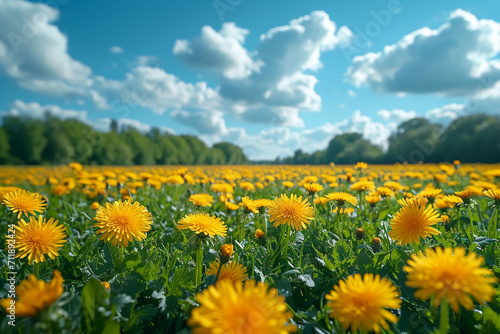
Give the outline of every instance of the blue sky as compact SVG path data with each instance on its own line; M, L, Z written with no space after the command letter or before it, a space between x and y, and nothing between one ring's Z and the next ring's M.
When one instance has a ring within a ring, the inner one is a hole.
M217 0L213 1L173 0L138 1L55 0L40 2L0 0L0 110L3 115L23 115L41 118L45 109L62 118L75 117L106 131L110 118L119 119L122 126L132 126L144 131L154 126L173 133L197 135L209 144L221 141L229 141L241 146L252 159L266 159L293 154L296 149L311 151L324 148L334 135L349 131L360 132L376 144L386 147L388 138L400 122L417 116L428 117L431 121L447 124L460 115L478 112L500 113L500 3L496 1L379 1Z

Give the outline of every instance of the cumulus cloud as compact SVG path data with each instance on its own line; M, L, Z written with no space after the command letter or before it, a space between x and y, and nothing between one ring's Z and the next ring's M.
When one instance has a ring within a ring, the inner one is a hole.
M224 109L228 109L243 120L254 121L261 119L261 123L267 123L271 120L281 121L275 125L302 126L303 122L298 119L298 111L317 111L321 110L321 97L314 91L317 80L310 72L323 67L320 59L321 53L332 49L337 45L348 42L351 35L347 27L337 30L335 24L324 11L315 11L310 14L291 21L288 25L272 28L260 37L260 41L255 51L249 52L243 45L248 31L238 27L233 23L224 23L219 33L209 27L204 27L200 36L191 40L178 40L174 48L174 53L186 64L194 68L209 70L219 75L220 87L219 92L224 103Z
M383 109L378 111L377 114L387 121L388 120L392 120L397 122L398 123L404 122L413 118L417 117L417 115L415 111L407 111L400 109L387 110Z
M27 103L23 101L19 100L15 100L12 104L10 109L1 113L2 116L16 116L33 118L38 119L42 119L48 111L51 115L61 119L66 119L70 118L77 119L81 121L86 121L87 112L83 110L80 111L68 109L64 109L56 105L45 105L43 106L36 102Z
M77 96L85 94L84 87L88 86L88 80L92 70L69 55L67 45L67 37L52 23L58 19L59 11L42 3L37 3L15 0L5 0L0 2L0 65L7 75L15 79L19 85L27 89L45 94L60 96Z
M180 39L176 41L172 52L185 64L194 68L211 71L222 75L227 78L234 79L247 77L253 71L259 69L260 63L253 60L250 53L243 46L248 30L237 27L235 23L224 23L221 29L217 32L210 26L204 26L201 30L201 35L189 41Z
M178 110L171 113L170 116L174 119L178 121L183 124L196 129L200 134L205 135L223 135L227 134L227 130L224 118L222 112L214 110L208 111L202 111L190 112Z
M450 95L470 94L480 87L487 88L500 79L500 62L496 58L500 52L500 23L485 19L478 20L474 15L459 8L451 13L445 24L434 30L426 27L413 32L405 36L395 44L386 46L383 51L355 57L346 74L347 78L357 86L364 84L378 92L399 93L436 93Z
M431 122L440 124L447 125L457 118L464 115L464 105L460 104L452 103L442 107L434 108L430 110L426 113L425 117L429 119Z
M111 107L132 110L140 106L151 109L155 112L160 113L170 110L189 108L205 110L216 108L219 104L219 96L217 91L207 86L206 82L186 83L175 76L166 72L162 69L145 66L140 66L127 73L124 81L109 80L102 77L96 77L94 81L94 87L106 97L108 103Z

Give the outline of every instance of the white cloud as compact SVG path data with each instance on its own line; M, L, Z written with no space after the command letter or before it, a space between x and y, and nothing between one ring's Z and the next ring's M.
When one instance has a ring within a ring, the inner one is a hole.
M394 121L398 123L404 122L413 118L417 117L417 115L415 111L407 111L400 109L387 110L383 109L385 110L380 110L376 113L380 116L385 120L390 120Z
M56 96L77 96L85 94L84 88L88 85L91 69L69 56L67 48L67 37L52 23L58 19L59 11L42 3L36 3L19 0L2 0L0 4L0 67L4 68L6 74L15 79L20 86L33 91Z
M253 71L258 69L260 64L252 59L251 55L242 45L245 41L246 36L250 31L237 27L235 23L223 23L222 28L218 32L209 26L204 26L201 30L201 35L191 40L177 40L174 45L173 52L179 59L189 66L200 69L212 71L222 75L227 78L234 79L247 77Z
M125 81L108 80L99 76L95 80L94 89L100 92L107 99L107 103L113 108L119 108L125 111L130 111L140 106L151 109L155 112L160 114L170 110L184 109L188 108L193 109L209 110L215 108L219 105L219 96L216 90L209 88L205 82L199 82L194 84L184 82L177 77L162 70L164 69L142 66L134 69L126 75Z
M196 129L200 134L205 135L223 135L227 134L227 130L223 116L222 112L214 110L206 111L189 112L185 111L178 110L171 113L170 116L174 119L178 121L183 124Z
M38 119L42 119L45 115L46 112L50 112L51 115L61 119L66 119L70 118L77 119L82 121L86 121L87 112L83 110L80 111L68 109L62 109L61 107L54 105L45 105L43 106L36 102L27 103L23 101L19 100L15 100L8 111L1 112L1 116L15 116L28 117Z
M426 27L413 32L405 36L395 44L386 46L383 51L355 57L346 74L348 79L357 86L365 84L378 92L403 93L437 93L449 95L470 94L479 87L490 86L500 79L500 62L494 59L500 52L500 24L494 21L483 19L479 20L471 13L459 9L451 13L446 23L435 30Z
M350 89L349 91L348 89L348 96L352 97L356 97L357 95L358 94L354 91Z
M224 23L219 33L208 27L203 27L201 36L190 40L178 40L173 51L183 62L192 67L211 71L219 74L220 88L219 92L222 99L222 109L231 111L240 119L254 122L260 119L266 125L271 119L282 123L272 125L302 126L303 122L298 116L299 111L319 111L321 107L321 97L314 91L317 80L314 74L304 72L317 70L322 67L320 60L321 53L332 49L340 43L347 43L350 38L349 29L344 26L336 32L336 25L324 11L318 11L291 21L288 25L273 28L261 36L256 51L250 52L242 46L249 31L238 27L233 23Z
M118 53L123 53L124 51L124 49L122 47L118 46L114 46L110 48L110 52L120 54Z
M136 57L135 61L128 65L134 68L137 67L145 67L143 66L155 67L160 63L160 59L157 57L149 55L141 55Z
M460 104L452 103L442 107L434 108L430 110L426 113L425 117L429 119L431 122L440 124L447 125L457 118L464 115L464 105Z

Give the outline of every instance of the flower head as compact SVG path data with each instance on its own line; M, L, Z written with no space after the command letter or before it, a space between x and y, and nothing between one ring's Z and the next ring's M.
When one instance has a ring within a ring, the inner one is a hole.
M399 241L403 245L414 242L420 242L420 238L424 238L433 234L435 235L440 233L439 231L431 227L431 226L440 222L439 214L430 206L423 205L418 199L407 199L408 205L403 206L395 215L390 224L391 226L390 237Z
M365 198L365 199L372 207L376 205L380 200L381 202L381 196L379 195L367 195Z
M255 237L256 239L260 239L260 238L264 237L265 233L261 229L257 229L255 232Z
M283 296L278 295L278 291L274 288L270 289L265 283L249 280L242 284L234 284L229 280L222 280L214 286L210 286L195 297L200 305L194 309L188 322L194 334L213 333L220 333L235 334L240 333L257 334L294 333L297 327L287 324L292 315L288 310Z
M494 204L498 206L500 206L500 189L488 189L490 190L485 190L483 191L484 195L494 200Z
M17 218L20 219L22 215L28 216L28 214L35 215L35 211L41 213L46 209L47 205L44 198L40 194L36 193L32 193L23 189L19 189L12 192L5 194L3 203L8 207L15 213L18 213Z
M417 289L414 296L425 301L434 295L433 303L436 307L444 297L453 308L455 312L459 312L459 304L469 310L473 309L473 303L470 297L471 295L479 304L484 304L484 301L491 301L492 296L496 293L491 284L497 282L497 280L489 269L483 268L481 266L485 258L479 257L475 253L471 253L466 256L464 248L456 248L454 251L450 248L435 248L437 249L426 248L425 254L413 254L407 264L403 269L408 273L406 285Z
M270 216L269 220L274 223L275 227L286 224L290 225L297 230L301 230L314 219L314 209L306 199L302 200L302 196L298 197L292 194L289 198L285 193L280 196L275 198L268 208L268 213Z
M350 328L353 333L360 329L367 331L371 331L380 332L380 326L385 329L388 329L387 321L393 322L397 322L399 319L386 308L399 309L401 305L401 301L396 287L389 281L385 279L381 279L379 275L367 274L362 278L360 273L341 281L326 297L328 304L332 311L330 316L339 320L344 330Z
M441 193L442 193L442 189L425 189L418 194L416 195L419 197L424 197L428 199L431 204L436 199L443 196Z
M230 211L234 211L238 210L240 206L234 203L227 201L225 202L224 202L226 209Z
M94 202L91 204L91 208L94 210L95 210L99 209L100 205L98 202Z
M242 198L241 197L241 201L240 206L243 206L245 212L248 213L258 213L259 208L260 208L255 201L251 199L247 196L246 196Z
M94 219L98 222L93 226L99 229L95 232L97 235L102 234L100 240L110 242L114 245L123 246L127 247L129 242L131 242L135 239L140 241L146 238L146 233L151 229L152 217L147 208L141 205L137 202L132 203L130 200L126 201L119 200L112 203L107 203L98 209Z
M27 279L22 281L16 288L17 299L15 302L15 310L16 316L25 317L30 317L34 316L39 312L47 308L55 302L60 297L63 292L63 279L61 274L58 270L54 270L51 282L46 282L42 280L38 280L34 275L30 275ZM10 298L5 298L0 301L1 306L8 312L6 308L10 307L12 299Z
M375 183L372 181L360 181L355 183L354 182L351 186L352 191L353 190L360 191L365 191L374 190L375 188Z
M189 229L195 232L197 235L200 234L203 236L208 236L212 237L218 235L224 237L226 236L227 228L223 221L219 217L211 216L206 213L197 213L193 214L189 214L183 218L178 222L178 229Z
M205 193L201 193L199 194L194 194L189 197L189 201L193 203L194 205L202 207L211 207L212 203L214 202L214 198L210 195Z
M33 261L36 263L45 261L45 255L47 254L52 260L58 255L58 251L66 241L65 239L66 235L64 225L58 225L58 220L51 218L46 222L44 217L40 216L37 218L31 216L29 221L27 222L23 219L19 221L17 226L15 226L16 232L16 242L15 246L17 250L16 258L25 258L27 255L30 265Z
M468 204L470 203L472 195L473 195L472 191L470 189L466 189L464 190L459 192L455 192L455 195L461 199L463 203Z
M310 195L312 195L324 189L323 186L318 183L306 183L302 186L304 187L306 191L308 191Z
M235 284L243 282L247 276L247 270L244 266L239 263L235 262L234 261L222 264L222 267L219 273L219 268L222 263L217 260L211 262L206 272L206 275L212 275L217 276L217 272L219 275L217 282L223 281L224 280L228 280Z
M351 194L350 193L340 192L333 192L328 194L324 197L329 201L333 201L335 202L337 206L343 206L346 202L351 204L356 207L357 202L357 198Z

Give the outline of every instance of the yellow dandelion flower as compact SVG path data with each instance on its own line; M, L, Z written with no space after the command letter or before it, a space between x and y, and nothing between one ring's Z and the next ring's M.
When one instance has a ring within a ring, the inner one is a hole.
M234 203L227 201L223 204L225 204L226 209L230 211L234 211L238 210L240 206Z
M45 261L45 257L46 253L52 260L58 255L58 251L66 241L65 239L66 235L64 225L58 225L58 220L51 218L47 221L41 216L37 218L31 216L29 222L27 222L23 219L19 221L17 226L15 226L16 232L16 242L15 247L17 250L16 258L24 258L27 256L30 264L33 262L37 263Z
M377 187L377 193L381 194L379 195L385 198L386 197L394 197L394 191L388 187Z
M488 189L490 190L485 190L483 191L484 195L494 200L495 205L500 205L500 189Z
M259 209L263 207L268 207L272 202L272 200L266 199L258 199L253 201L257 209Z
M278 295L278 291L274 288L270 289L265 283L249 280L242 284L233 284L228 280L224 280L214 286L210 286L201 293L196 295L196 299L200 305L193 310L188 323L194 334L215 333L235 334L239 333L258 334L281 334L292 333L296 331L296 327L288 324L292 315L288 310L283 296Z
M355 210L354 208L350 207L346 208L341 208L340 213L341 214L350 214L354 212ZM333 208L332 212L337 214L338 212L339 207L334 207L336 208Z
M243 182L239 184L241 189L248 191L255 191L255 185L250 182Z
M274 223L274 227L287 224L297 230L301 230L314 219L314 209L306 199L302 200L302 196L298 197L292 194L289 198L286 194L282 194L280 197L276 197L272 203L268 207L268 213L270 216L269 220Z
M245 212L248 213L257 213L260 211L258 211L260 207L256 204L254 200L250 199L248 196L244 196L246 197L241 198L241 201L240 206L243 206Z
M260 238L264 237L265 233L260 229L257 229L255 232L255 237L256 239L260 239Z
M47 282L37 279L34 275L30 275L27 279L22 281L16 288L16 292L17 300L6 298L0 300L1 305L6 311L9 314L8 308L15 302L15 315L21 317L30 317L34 316L51 305L60 297L63 292L63 279L61 274L58 270L54 270L51 281Z
M419 197L426 197L431 203L436 199L443 196L441 193L442 193L442 189L425 189L418 194L416 195Z
M287 188L291 188L294 187L294 183L289 181L285 181L281 184L285 187Z
M91 204L91 208L94 210L95 210L99 209L100 205L98 202L94 202Z
M222 265L217 282L220 282L224 280L228 280L234 284L242 283L247 277L247 269L242 264L232 261ZM220 261L216 260L210 263L205 275L212 275L217 276L218 271L219 273Z
M17 218L20 219L22 215L28 216L28 214L35 215L35 212L42 213L47 207L45 200L40 194L36 193L32 193L23 189L19 189L12 192L5 194L3 203L9 208L16 214L17 213Z
M109 291L110 291L111 288L109 283L105 281L101 282L101 283L106 290Z
M189 214L183 218L178 222L178 229L189 229L202 236L208 236L212 237L218 235L225 237L227 232L227 228L223 221L219 217L211 216L206 213L196 213L194 214Z
M365 199L371 206L375 206L375 204L382 200L380 195L367 195L365 198Z
M410 198L407 198L401 199L396 202L402 206L408 206L412 205L423 206L427 205L428 201L427 198L423 197L414 197Z
M471 253L466 256L464 248L456 248L454 251L450 248L437 248L435 249L427 248L424 253L412 254L411 258L403 269L408 273L406 285L418 289L415 293L415 297L423 300L426 300L433 296L433 304L436 308L443 298L452 306L455 312L459 312L460 305L469 310L473 309L473 303L470 297L471 296L480 304L484 304L484 301L491 301L492 297L497 291L490 285L498 281L490 270L485 268L481 268L484 258L478 257L476 253Z
M135 239L140 241L146 238L146 233L151 229L152 217L147 208L136 202L118 200L113 203L107 203L98 209L94 219L98 222L93 226L99 229L94 232L98 235L102 234L100 239L106 242L110 242L114 245L127 247L129 242L131 242Z
M318 183L305 183L303 186L305 189L307 191L312 195L324 189L323 186Z
M420 238L424 238L431 235L435 235L441 233L430 226L437 224L440 220L439 214L430 206L425 207L418 201L411 201L410 198L408 205L404 206L398 211L390 222L391 228L389 234L391 238L397 240L403 245L415 242L420 242Z
M210 195L205 193L201 193L199 194L194 194L189 197L189 201L193 203L194 205L202 207L211 207L213 202L214 202L214 198Z
M380 332L380 327L388 329L387 321L392 322L397 322L398 318L392 313L387 310L387 308L396 309L400 309L401 303L397 289L391 282L386 279L381 279L379 275L365 274L362 279L360 273L340 281L329 294L326 295L331 312L330 316L339 320L344 331L350 328L353 333L360 329L367 332L371 331Z
M367 191L374 190L375 188L375 183L372 181L361 181L354 183L350 186L352 190L361 191Z
M366 169L368 166L368 164L364 162L358 162L355 166L354 168L357 169Z
M15 187L0 187L0 203L4 204L5 195L9 193L13 192L17 190L22 190L21 188Z
M333 192L328 194L324 197L329 201L333 201L335 202L337 206L343 206L346 202L351 204L354 206L358 205L357 204L357 198L353 195L349 193L341 192Z
M462 202L466 204L470 203L472 195L473 195L472 191L470 189L466 189L464 190L459 192L455 192L455 195L460 198Z

